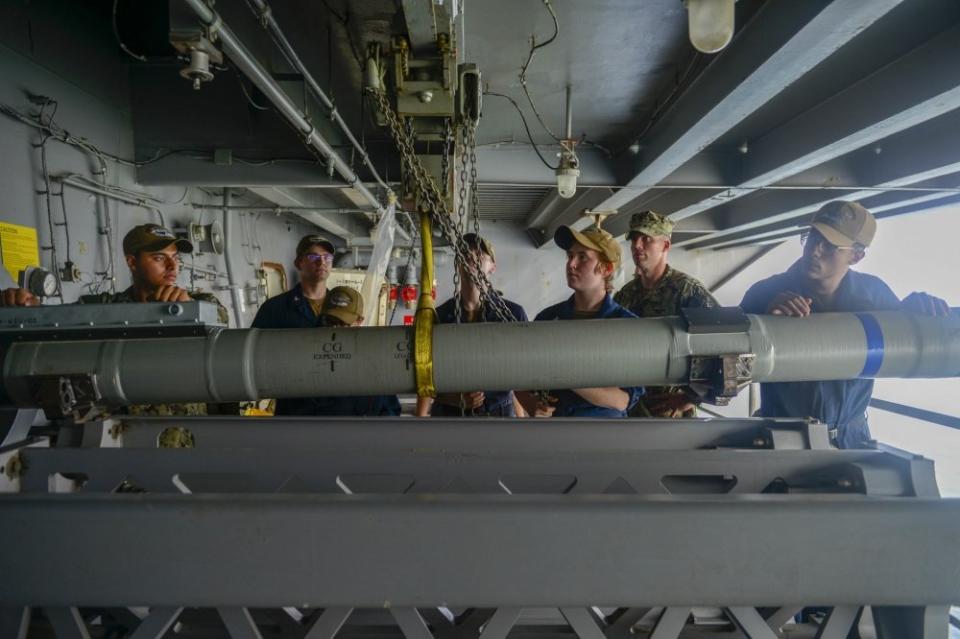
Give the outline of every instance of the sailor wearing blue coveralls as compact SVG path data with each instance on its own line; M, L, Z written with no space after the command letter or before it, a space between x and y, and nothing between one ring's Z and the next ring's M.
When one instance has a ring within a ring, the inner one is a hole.
M835 201L826 204L815 214L807 231L802 237L803 255L787 271L756 283L747 292L740 305L746 313L784 315L802 318L817 312L849 312L907 310L929 315L944 315L951 312L945 301L924 293L913 293L901 302L885 282L874 276L854 271L849 268L861 261L875 234L877 221L868 210L855 202ZM829 426L839 448L867 448L871 439L866 412L873 390L873 380L866 377L853 380L761 384L761 403L759 415L773 417L813 417ZM870 342L872 336L876 347L882 349L882 334L868 315L861 319Z
M300 240L297 246L294 264L299 274L299 283L290 290L267 300L259 309L252 324L252 328L272 329L285 328L308 328L320 325L320 315L327 288L327 281L333 265L334 253L334 245L327 239L318 235L307 235Z
M579 231L563 225L557 231L554 238L557 245L566 251L566 274L567 284L574 294L566 300L545 309L536 316L535 321L620 318L637 318L634 314L615 302L611 296L614 275L621 262L621 249L612 234L595 227ZM628 411L643 394L643 387L622 388L608 387L602 388L564 389L549 391L552 398L549 402L539 402L531 412L536 416L619 417L625 417Z
M470 417L516 417L514 392L510 391L473 391L464 393L441 393L433 400L425 397L417 399L417 416ZM460 311L458 315L456 306L457 298L451 298L437 308L437 323L448 323L500 322L504 321L481 297L480 290L468 275L463 264L458 263L460 290ZM474 233L466 233L462 239L488 279L496 270L496 257L494 249L489 240ZM525 311L520 305L500 297L516 321L524 322L528 321ZM491 295L501 295L494 290Z

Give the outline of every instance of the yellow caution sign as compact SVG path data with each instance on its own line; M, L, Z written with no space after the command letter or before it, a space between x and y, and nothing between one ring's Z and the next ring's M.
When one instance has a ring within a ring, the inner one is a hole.
M29 266L40 266L37 230L32 227L23 226L4 222L0 222L0 261L16 282L20 272Z

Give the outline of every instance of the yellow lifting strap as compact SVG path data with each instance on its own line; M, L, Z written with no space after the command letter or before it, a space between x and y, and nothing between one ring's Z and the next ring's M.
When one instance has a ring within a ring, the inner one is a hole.
M428 212L420 212L420 230L422 257L419 300L415 318L414 360L417 394L421 397L436 397L433 368L433 329L436 319L436 314L432 291L434 276L434 264L431 221Z

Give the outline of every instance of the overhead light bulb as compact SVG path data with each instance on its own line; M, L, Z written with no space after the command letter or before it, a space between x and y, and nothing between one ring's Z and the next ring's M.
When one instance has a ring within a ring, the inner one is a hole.
M732 39L735 25L735 0L683 0L688 12L688 19L689 37L692 44L698 51L705 53L716 53L726 47Z
M555 171L557 179L557 188L559 195L563 198L567 199L571 198L575 195L577 186L577 179L580 174L579 169L575 168L566 167L562 166Z
M559 194L562 198L569 199L575 195L577 186L577 179L580 175L579 160L575 153L574 148L577 141L569 138L561 141L560 163L558 167L555 171L557 182L557 189Z

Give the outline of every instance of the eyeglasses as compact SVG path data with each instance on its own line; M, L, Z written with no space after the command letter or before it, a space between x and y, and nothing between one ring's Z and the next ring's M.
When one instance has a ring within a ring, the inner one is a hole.
M327 253L322 254L312 253L308 253L303 255L303 257L312 263L320 262L321 261L328 264L332 263L334 259L334 255Z
M848 251L853 250L853 247L839 247L831 243L816 230L812 230L802 233L800 237L801 244L805 249L809 245L810 250L815 250L819 244L821 253L825 256L831 256L841 251Z

